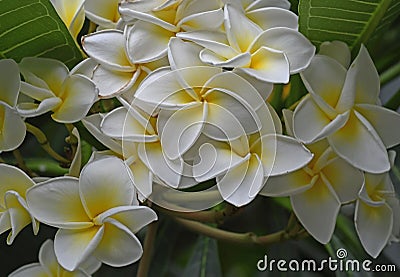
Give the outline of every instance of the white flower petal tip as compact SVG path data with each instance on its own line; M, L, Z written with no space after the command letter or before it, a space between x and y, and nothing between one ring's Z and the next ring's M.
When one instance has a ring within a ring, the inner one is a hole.
M25 123L21 117L16 110L1 102L0 103L0 151L9 151L13 150L17 148L21 145L25 138L26 134L26 127Z
M83 25L85 18L84 7L83 7L85 0L75 0L69 1L68 6L61 0L51 0L51 2L60 17L69 30L72 36L75 38L77 37Z
M35 185L34 181L25 173L18 168L5 164L0 164L0 185L1 183L0 192L0 233L10 230L7 240L7 244L11 245L18 234L22 229L31 223L32 225L34 234L36 235L39 227L38 224L32 215L30 210L27 205L25 198L27 190Z
M93 259L89 259L82 264L79 268L73 271L68 271L61 266L58 262L54 250L54 244L52 240L49 239L44 242L40 248L39 253L39 263L33 263L23 266L12 272L9 276L12 277L37 276L55 276L64 275L80 277L89 277L98 270L101 265L100 262Z

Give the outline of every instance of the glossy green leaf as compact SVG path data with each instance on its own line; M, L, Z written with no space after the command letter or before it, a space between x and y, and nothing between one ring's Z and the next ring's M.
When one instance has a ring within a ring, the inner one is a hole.
M56 12L49 0L0 0L0 58L11 58L19 62L23 57L36 56L58 59L71 68L82 59L82 54L68 30Z
M199 236L195 247L192 255L190 259L184 272L183 276L198 276L200 277L213 276L215 277L222 276L222 272L218 255L218 246L216 240L209 238L210 237Z
M360 44L365 43L377 33L381 32L387 26L400 14L400 2L393 0L359 0L355 1L341 0L337 1L325 0L300 0L299 5L299 19L300 31L312 41L316 46L325 41L340 40L346 42L352 50L353 56L358 50Z

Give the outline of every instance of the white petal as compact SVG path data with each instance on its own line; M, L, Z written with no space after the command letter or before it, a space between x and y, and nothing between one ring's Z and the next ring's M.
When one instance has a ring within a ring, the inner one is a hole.
M250 3L248 3L247 7L245 7L246 12L247 11L250 11L266 7L275 7L289 10L291 5L290 1L286 0L254 0L256 1L250 0L245 0ZM242 3L244 3L244 0L241 0Z
M315 46L312 45L309 40L296 30L284 27L275 27L277 28L272 28L265 31L258 36L251 47L252 50L256 50L263 46L283 52L287 57L289 62L290 68L290 73L293 74L297 73L307 68L310 62L314 55L315 51Z
M20 115L24 117L35 117L46 113L55 109L60 106L61 102L62 104L62 99L61 99L57 97L51 97L53 98L49 98L45 99L38 104L25 102L27 103L19 103L17 106L17 110Z
M267 181L260 194L267 196L278 197L294 195L301 193L313 186L313 185L318 177L313 178L302 169L284 175L274 176L269 177Z
M81 168L82 164L82 152L80 135L78 130L75 126L72 131L73 137L74 135L77 140L76 152L72 161L69 170L68 175L71 176L79 178Z
M35 185L33 181L25 172L18 168L4 163L0 164L0 180L1 184L0 189L0 206L4 207L5 205L4 200L4 196L7 191L12 191L16 192L23 197L25 197L26 190Z
M373 127L378 134L384 144L386 148L390 148L400 143L400 128L393 128L393 126L400 126L400 114L394 111L379 106L367 104L357 104L355 108Z
M119 0L86 0L84 4L85 11L87 18L99 25L104 26L106 21L109 24L104 27L114 28L115 22L119 19L118 6ZM102 19L101 21L98 19Z
M271 48L261 47L252 54L251 59L251 63L248 68L242 68L238 69L256 78L265 82L280 83L288 83L290 74L289 73L289 62L286 55L283 52L274 50Z
M93 72L98 65L99 65L97 61L94 59L90 58L86 58L79 63L73 68L71 69L70 74L71 75L78 74L83 75L91 79L93 75Z
M175 188L179 185L180 180L183 169L183 164L181 159L172 160L168 159L165 155L159 141L154 143L143 143L139 144L138 152L139 156L142 161L150 170L164 182L168 185Z
M224 200L238 207L243 206L247 204L252 201L261 189L264 184L264 174L262 165L257 155L251 155L250 159L246 162L239 165L231 169L222 177L217 177L217 182L218 188Z
M65 79L68 75L68 68L61 62L57 60L45 58L27 57L22 59L19 65L22 74L26 82L38 87L45 88L49 88L51 91L56 92L60 91L63 83Z
M25 95L35 100L42 101L45 99L55 97L55 95L49 88L45 88L33 85L29 83L23 82L21 82L21 86L20 91ZM22 101L23 100L19 101L22 102Z
M113 138L120 139L127 139L135 141L146 141L146 131L143 125L131 115L125 107L120 107L113 110L105 116L101 124L101 129L104 134Z
M250 65L251 61L251 57L250 53L247 52L239 54L229 59L226 59L226 58L215 53L207 49L203 49L200 53L200 57L201 61L207 64L220 67L228 68L245 67Z
M239 99L244 99L240 101L247 102L254 110L258 110L263 104L263 100L259 97L258 92L251 83L250 83L242 77L234 73L230 72L223 72L216 75L211 78L205 85L205 87L215 88L219 88L232 92L231 95Z
M172 69L177 69L192 66L201 66L205 64L200 60L199 56L200 52L203 48L191 42L185 42L178 38L175 37L170 39L168 47L168 58L171 65Z
M111 218L117 221L129 229L132 234L137 233L141 229L152 222L157 220L157 214L153 210L148 207L144 206L122 206L113 208L100 215L101 221L108 222L107 219Z
M375 207L367 205L362 201L357 201L355 213L355 225L357 233L360 239L361 243L368 254L375 258L379 255L388 242L389 238L391 234L393 223L393 215L392 211L388 205L386 204Z
M209 91L205 97L205 98L208 103L208 110L207 123L203 131L207 135L217 140L234 140L246 134L251 134L260 130L261 126L261 122L253 108L243 99L239 96L235 95L235 93L224 89L217 88Z
M77 178L69 177L57 177L39 184L29 189L26 196L28 206L35 218L46 224L60 228L86 228L92 226L93 224L84 209L79 196L79 184Z
M337 154L354 166L362 170L373 173L382 173L390 169L390 163L386 149L378 135L370 124L355 110L350 116L346 124L338 131L328 137L329 143Z
M59 105L52 115L52 118L56 121L62 123L71 123L79 121L85 117L92 105L95 101L98 93L94 83L88 78L82 75L72 75L65 81L64 86L63 100L60 106Z
M129 168L125 165L123 161L115 157L110 157L95 161L86 165L81 172L81 177L79 181L79 190L85 209L90 217L92 218L109 209L118 206L129 205L132 203L134 196L134 189L132 181L128 173Z
M234 5L226 4L224 8L224 14L225 20L224 24L227 35L228 40L230 45L240 52L244 52L248 51L249 47L254 40L262 31L260 27L253 22L247 18L243 11L240 10L236 7Z
M162 119L167 114L161 111L159 115L160 120L165 120L166 124L164 125L160 134L162 147L167 157L173 160L183 156L184 153L195 143L201 132L208 113L208 105L206 103L190 107L186 109L182 109L175 111L172 115Z
M99 114L94 114L82 119L82 122L85 127L94 137L111 150L115 152L115 153L122 154L122 148L121 144L105 135L101 132L100 127L101 122L103 118L103 115Z
M124 266L132 263L138 260L141 256L143 252L140 242L135 235L130 232L128 228L121 224L117 222L104 223L104 233L102 238L99 244L94 251L93 254L95 257L104 263L111 266L116 267Z
M129 166L131 170L131 176L135 187L138 191L142 197L146 198L150 196L152 192L153 175L152 173L148 168L140 159L137 159L132 162Z
M296 137L305 143L310 143L315 142L321 139L325 138L338 130L345 125L348 120L349 116L349 112L339 115L332 120L326 115L312 99L310 96L306 96L295 109L293 127L294 125L294 133Z
M1 86L0 91L0 102L3 102L7 104L11 107L13 107L16 105L21 82L20 80L19 69L17 64L14 60L10 59L4 59L0 61L0 82Z
M273 84L262 81L254 77L247 74L242 71L235 68L232 72L241 77L251 84L259 93L264 101L266 101L270 95L273 89Z
M77 230L59 229L55 236L54 244L54 248L57 259L61 266L70 271L77 269L81 263L85 261L93 252L99 244L103 236L104 232L104 226L94 226L90 228L81 229Z
M126 72L109 70L105 66L100 65L94 70L92 80L96 85L99 91L99 98L111 98L121 94L125 92L131 88L135 83L141 72L139 68L135 71Z
M125 47L126 41L123 32L118 30L107 30L101 31L83 37L82 41L82 45L86 53L92 58L104 66L112 70L129 72L133 71L135 67L129 60L126 54Z
M7 238L7 245L11 245L16 237L22 229L32 222L34 224L35 224L34 220L29 213L27 209L25 201L17 192L13 191L7 191L4 197L5 201L5 205L8 210L9 216L10 218L11 230Z
M359 104L363 103L368 104L376 104L378 100L378 96L380 92L380 81L378 73L372 60L367 50L363 44L361 46L359 53L353 62L349 69L348 74L352 77L351 79L354 83L354 87L356 90L356 96L355 102Z
M334 41L330 42L326 41L327 42L323 42L320 46L320 49L318 54L327 56L332 58L339 62L344 68L348 68L350 64L351 60L351 54L349 48L347 44L341 41Z
M157 107L173 107L186 106L187 104L195 101L184 89L181 84L177 71L172 71L158 75L156 72L154 77L152 72L143 82L137 91L135 95L139 101L142 101L148 103ZM189 70L193 71L193 68L186 68L182 70Z
M42 266L47 269L47 272L51 274L57 273L58 269L58 263L54 250L54 244L52 240L51 239L47 239L42 245L40 248L39 253L39 261Z
M288 109L283 109L282 112L285 125L286 129L286 133L290 136L295 137L294 133L293 120L294 122L293 118L294 112Z
M175 36L174 33L154 24L142 21L138 21L128 32L127 39L127 52L130 60L134 63L144 63L156 60L166 55L167 55L168 45L170 38Z
M212 144L208 143L203 144L199 149L199 160L194 162L193 169L193 175L196 180L200 182L206 181L225 173L227 170L232 169L249 159L251 156L242 157L237 154L230 149L229 145L221 142L217 142Z
M275 134L277 135L266 135L260 138L262 147L261 152L261 158L266 176L272 176L284 174L300 169L310 162L313 157L313 154L299 142L293 138L286 136Z
M33 277L41 277L48 276L47 273L47 271L38 263L31 263L33 264L28 264L21 267L11 273L10 273L9 277L24 277L28 276Z
M18 113L13 109L7 106L0 103L0 151L8 151L13 150L20 146L24 140L26 133L26 126L24 122Z
M247 17L258 25L264 30L276 27L284 27L293 29L297 31L298 25L298 16L294 13L290 11L281 8L269 7L262 8L253 10L246 13Z
M198 30L209 30L218 29L222 25L223 21L223 11L221 8L216 10L209 10L190 15L184 18L176 24L181 28L181 29L185 31Z
M309 67L304 71L301 74L302 79L307 89L311 94L316 95L323 99L330 107L335 108L341 96L343 86L345 82L346 74L346 69L340 64L335 60L326 56L318 55L313 58Z
M322 169L321 176L327 179L335 191L341 202L342 203L347 203L356 199L359 192L364 181L363 175L361 171L355 168L345 161L339 158L335 159Z
M135 6L135 4L139 4L139 5L143 4L142 1L134 1L137 3L122 3L119 9L122 19L127 22L134 20L135 24L138 22L141 22L153 25L162 28L171 32L175 32L179 31L179 28L172 24L164 20L159 18L154 14L150 11L157 11L157 8L154 8L148 9L148 7L143 9L143 7L138 9L136 8L128 8L131 6ZM167 15L168 18L168 11L164 11ZM135 21L136 18L139 21Z
M221 56L227 59L233 58L240 53L235 50L230 46L225 33L216 31L192 31L190 32L178 33L176 36L182 39L192 41L200 45Z
M312 188L302 193L291 196L291 203L294 211L297 217L307 231L317 240L321 243L325 244L329 242L334 231L336 220L341 204L339 200L329 185L324 184L322 180L319 178Z

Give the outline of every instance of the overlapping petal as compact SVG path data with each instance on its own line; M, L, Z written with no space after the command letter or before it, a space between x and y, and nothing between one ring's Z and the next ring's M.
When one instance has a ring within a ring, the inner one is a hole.
M46 224L60 228L67 228L76 229L87 228L93 226L90 218L86 213L81 201L79 193L79 179L72 177L57 177L41 183L29 189L26 196L28 206L35 218Z
M125 165L123 161L115 157L110 157L95 161L89 164L82 170L79 182L79 193L84 207L90 218L93 218L110 208L118 206L131 205L134 197L134 187L128 172L129 168ZM106 167L107 171L102 170Z
M70 271L77 269L81 263L85 261L93 252L97 247L102 239L105 229L104 225L102 226L94 226L90 228L80 229L75 230L73 229L61 229L56 233L54 243L54 248L57 259L62 267Z

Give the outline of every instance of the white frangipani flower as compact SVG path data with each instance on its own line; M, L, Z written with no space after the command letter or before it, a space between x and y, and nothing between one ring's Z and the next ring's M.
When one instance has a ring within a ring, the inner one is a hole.
M83 26L85 18L84 5L85 0L51 0L51 2L60 17L63 21L67 27L69 31L74 38L78 38L77 37L80 31Z
M117 25L120 20L120 15L118 9L120 0L84 0L84 6L86 17L93 22L98 25L100 29L116 29Z
M398 240L400 236L400 205L388 172L381 174L375 174L365 173L365 181L363 187L359 193L359 197L356 203L355 216L354 218L356 230L362 244L367 253L373 257L376 258L387 244L392 240Z
M90 79L83 75L77 74L69 74L68 68L62 63L56 60L44 58L24 58L19 65L20 69L25 81L21 82L21 92L33 100L30 102L25 102L17 104L17 109L21 115L28 117L32 117L40 115L50 111L53 111L52 118L56 121L62 123L72 123L81 120L87 113L97 98L98 91L95 85ZM38 105L35 100L40 102Z
M291 203L295 214L304 227L315 239L324 244L329 242L333 234L336 223L336 219L342 204L348 203L355 200L364 180L362 172L354 167L350 164L336 155L329 145L327 140L322 140L307 146L314 155L313 160L306 166L298 170L288 174L269 178L260 194L268 196L290 196ZM288 110L284 110L285 123L289 134L293 136L293 113Z
M157 176L162 182L174 188L179 186L183 169L183 161L180 159L171 160L166 157L162 148L160 138L157 132L156 119L148 116L133 106L129 106L126 102L122 102L126 106L115 109L106 115L101 123L101 131L106 135L110 137L121 141L124 158L131 169L134 184L142 196L146 198L152 193L152 187L153 177Z
M324 49L331 56L319 55L315 56L310 65L301 75L304 82L310 94L305 97L296 108L294 114L294 133L297 138L306 143L310 143L326 138L334 151L341 157L357 168L372 173L382 173L390 169L389 158L386 149L400 143L400 129L391 127L400 125L400 114L380 106L378 98L380 80L374 65L365 47L361 46L359 53L348 70L343 66L347 63L349 55L347 46L340 46L336 44ZM338 60L332 58L343 56ZM344 52L348 54L339 55Z
M76 270L88 257L93 256L103 263L113 266L125 266L138 260L141 256L143 251L140 243L134 234L146 225L157 219L157 215L148 207L135 205L136 201L136 194L126 166L123 161L115 157L105 157L87 164L82 171L79 179L72 177L63 177L55 178L37 185L27 191L27 203L32 212L40 222L59 228L55 237L54 246L56 256L61 266L70 271Z
M82 38L82 44L83 48L88 55L99 64L93 71L91 78L98 88L100 98L110 98L133 89L148 73L157 68L162 66L166 66L167 62L164 60L155 61L150 63L136 63L130 59L126 49L126 37L123 31L117 30L105 30L87 35Z
M93 273L97 271L101 265L101 262L100 262L94 258L91 258L87 260L77 269L73 271L68 271L61 267L58 262L54 250L53 241L49 239L44 242L41 247L39 251L39 262L25 265L14 271L8 276L11 277L56 277L60 276L67 277L90 277Z
M190 40L206 48L200 52L200 59L206 63L221 67L235 68L235 70L243 72L262 81L276 83L288 83L290 74L298 73L306 68L314 54L315 48L302 34L297 31L297 19L295 15L289 11L284 9L274 7L254 10L247 14L253 15L253 22L238 5L234 5L227 3L224 8L224 31L193 31L177 34L179 38ZM278 21L270 20L277 17L282 19Z
M4 59L0 61L0 152L13 150L20 146L24 139L26 134L26 126L22 118L17 112L15 108L16 106L21 83L19 71L17 63L13 60L9 59Z
M218 0L210 0L206 1L200 0L164 1L154 0L144 1L136 0L132 1L123 2L120 7L120 12L124 21L129 22L134 20L134 24L127 30L127 48L130 59L136 63L142 63L156 60L167 55L168 44L171 37L175 37L178 33L195 30L213 30L220 29L223 21L223 13Z
M11 245L18 234L23 228L32 223L33 231L35 235L38 233L39 225L30 212L26 203L25 197L27 189L35 185L34 181L21 170L15 167L5 164L0 164L0 234L12 229L7 238L7 244Z

